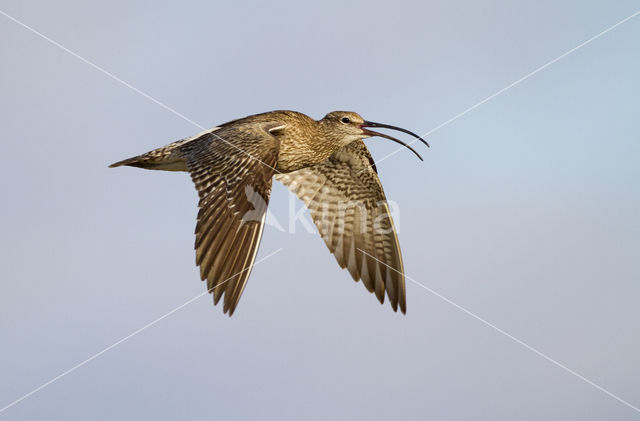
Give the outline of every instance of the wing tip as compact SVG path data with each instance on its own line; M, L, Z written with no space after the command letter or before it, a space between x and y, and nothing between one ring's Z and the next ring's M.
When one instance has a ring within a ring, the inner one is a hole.
M395 302L390 300L390 303L394 312L398 313L398 309L400 309L400 312L404 315L406 315L406 305L404 301L397 301Z

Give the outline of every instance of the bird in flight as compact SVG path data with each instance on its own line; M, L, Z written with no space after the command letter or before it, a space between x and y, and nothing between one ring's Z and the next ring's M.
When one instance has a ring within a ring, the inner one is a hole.
M373 159L362 139L377 136L387 138L408 148L423 160L411 146L393 137L368 129L373 127L397 130L415 137L428 146L427 142L413 132L395 126L367 121L355 112L334 111L318 121L294 111L272 111L231 121L196 135L134 157L114 163L109 167L128 166L158 170L189 172L199 195L199 209L195 234L196 262L216 305L224 294L223 311L231 316L235 310L253 266L263 230L273 177L282 182L305 203L320 234L342 268L346 268L356 282L361 279L366 288L383 304L386 293L394 311L406 312L405 282L401 252L392 219Z

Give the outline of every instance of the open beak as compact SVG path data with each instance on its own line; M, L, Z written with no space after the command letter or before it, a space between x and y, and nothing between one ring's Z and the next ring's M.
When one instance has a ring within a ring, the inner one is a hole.
M389 139L404 146L410 150L417 155L420 160L424 160L423 159L418 152L414 150L411 146L393 137L388 135L366 129L366 127L375 127L391 129L403 132L408 134L418 139L428 147L430 146L426 141L416 134L408 130L395 126L379 123L367 121L364 121L360 127L364 133L369 136L377 136Z

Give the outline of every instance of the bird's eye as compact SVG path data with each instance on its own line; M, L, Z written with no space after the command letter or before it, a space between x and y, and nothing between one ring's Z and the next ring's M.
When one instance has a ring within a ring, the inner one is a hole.
M341 122L347 124L351 122L349 118L347 117L343 117L341 120Z

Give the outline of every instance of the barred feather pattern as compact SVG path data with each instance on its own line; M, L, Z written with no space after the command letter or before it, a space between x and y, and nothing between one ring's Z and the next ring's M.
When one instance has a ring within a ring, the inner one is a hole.
M237 305L251 271L260 242L279 149L279 141L268 131L273 124L261 123L220 127L215 133L205 133L201 137L183 145L181 150L200 198L195 235L196 263L200 268L201 279L207 281L207 288L213 295L214 305L224 296L223 311L231 316Z
M379 301L383 304L386 292L394 312L399 308L406 314L406 298L404 272L399 244L387 202L371 156L364 142L357 140L337 151L326 160L316 165L285 174L275 174L276 179L282 182L302 200L310 211L311 216L327 246L341 267L347 269L356 282L361 279L368 290L376 295Z

